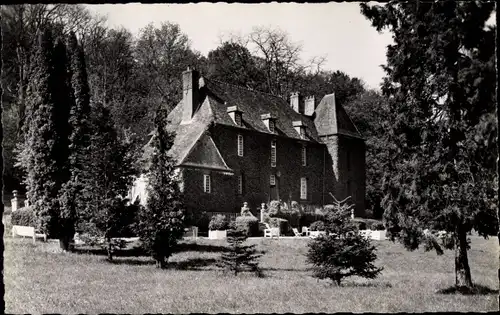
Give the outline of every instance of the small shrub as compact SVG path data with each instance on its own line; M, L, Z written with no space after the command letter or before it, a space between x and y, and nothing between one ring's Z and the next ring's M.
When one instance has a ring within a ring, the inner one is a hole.
M335 207L329 212L325 218L327 235L313 240L308 244L307 262L313 265L313 276L320 279L330 279L339 286L342 280L347 277L356 276L372 279L376 278L383 269L375 267L373 263L376 259L375 247L371 245L370 240L365 238L357 231L356 224L351 218L350 210L353 205L348 205L344 202L336 202Z
M289 222L287 220L280 218L270 218L269 220L269 224L270 226L275 228L279 228L281 236L287 234L290 228L289 226Z
M252 216L240 216L236 218L235 223L237 228L242 230L245 231L246 235L249 236L257 236L259 232L259 224L258 219Z
M209 228L210 217L209 216L206 211L194 211L189 213L189 216L187 221L186 222L186 226L194 226L198 227L198 231L201 232L208 232Z
M227 230L229 222L228 221L224 215L218 214L220 215L213 216L210 221L209 224L209 229L212 230Z
M325 223L323 221L319 220L314 222L310 225L310 230L313 231L324 231L325 229Z
M384 231L385 229L385 227L383 223L377 222L375 222L371 224L370 229L373 231Z
M247 238L247 233L243 230L238 228L236 223L234 221L229 227L226 238L228 245L224 250L217 265L227 271L233 272L235 276L246 268L260 276L262 272L258 266L258 259L262 256L256 252L256 244L250 245L243 245Z
M16 211L12 212L11 217L11 224L14 225L36 227L36 217L34 212L31 207L27 207L29 208L23 208L19 209Z
M282 205L280 201L274 200L272 201L271 201L267 209L267 214L271 217L279 217L281 214L281 209Z

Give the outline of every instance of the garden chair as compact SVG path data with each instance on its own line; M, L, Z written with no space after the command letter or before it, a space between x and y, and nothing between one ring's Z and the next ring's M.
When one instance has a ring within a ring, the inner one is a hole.
M269 228L264 230L264 237L269 237L271 238L275 236L276 236L278 239L280 235L279 230L279 228Z
M306 236L310 236L310 231L308 227L303 226L302 229L302 235Z
M297 228L292 228L292 230L296 237L300 237L302 236L301 232L300 234Z

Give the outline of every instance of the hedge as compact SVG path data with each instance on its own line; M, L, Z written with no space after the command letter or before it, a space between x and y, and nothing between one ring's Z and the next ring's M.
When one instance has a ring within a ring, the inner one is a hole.
M269 225L272 227L279 227L280 233L280 235L284 235L288 233L289 229L289 223L287 220L280 218L276 218L273 217L269 218Z
M322 221L319 220L314 222L310 225L310 230L313 231L324 231L325 229L325 223Z
M25 226L35 227L36 225L36 217L32 209L30 208L22 208L20 209L12 212L11 217L11 223L12 225Z
M217 215L212 217L209 223L209 229L212 230L227 230L229 223L228 221L224 215L219 214Z
M245 231L247 236L258 236L259 232L259 221L257 218L250 216L238 216L235 220L235 224L237 228Z

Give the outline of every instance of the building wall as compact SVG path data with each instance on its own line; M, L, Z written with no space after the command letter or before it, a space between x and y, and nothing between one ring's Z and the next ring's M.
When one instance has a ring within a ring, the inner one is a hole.
M333 135L322 137L323 141L326 145L332 161L330 163L334 180L326 182L330 184L326 186L330 189L337 199L341 200L351 195L351 199L355 204L355 216L364 216L365 212L366 169L365 162L365 145L363 140L342 135Z
M217 125L209 128L209 133L229 167L235 171L234 175L223 175L219 172L211 170L193 170L183 169L185 195L190 207L196 207L200 210L224 212L239 212L243 202L247 202L252 212L257 215L261 203L266 203L277 197L286 202L296 201L304 204L323 205L323 173L326 168L324 164L325 146L321 144L306 142L235 127ZM212 193L203 193L203 174L211 174ZM300 177L307 177L307 200L300 200ZM271 142L275 138L277 145L277 160L276 167L271 167ZM239 133L244 136L244 153L241 158L237 153L237 137ZM302 166L301 153L303 143L307 144L307 166ZM243 174L243 193L238 195L238 178L239 174ZM274 189L270 185L270 174L275 174L277 184Z

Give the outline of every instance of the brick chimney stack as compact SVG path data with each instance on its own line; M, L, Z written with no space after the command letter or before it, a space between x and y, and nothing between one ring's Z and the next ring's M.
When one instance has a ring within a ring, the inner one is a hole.
M187 70L182 73L183 87L183 111L182 122L186 123L190 121L194 115L199 105L199 81L200 77L199 73L196 69L188 67Z
M315 97L313 96L309 96L305 98L304 111L304 115L308 116L312 116L314 114L315 106Z
M298 113L302 113L303 111L300 105L300 93L298 92L292 92L290 98L290 105L294 111L295 111Z

